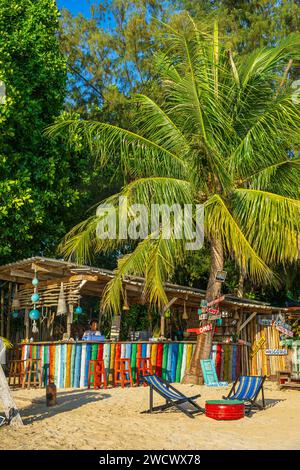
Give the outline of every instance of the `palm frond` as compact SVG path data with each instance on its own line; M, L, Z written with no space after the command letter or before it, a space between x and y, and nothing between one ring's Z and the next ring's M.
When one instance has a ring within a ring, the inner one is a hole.
M0 341L1 339L2 343L6 349L11 349L13 346L11 342L7 339L1 336L0 337Z
M256 189L244 189L240 188L233 193L233 212L234 216L239 222L253 249L268 263L276 263L293 262L299 260L300 248L299 242L300 224L300 201L276 194Z
M252 279L265 284L276 284L276 280L272 271L259 256L253 248L251 244L243 232L241 227L237 221L239 219L234 217L224 201L219 195L215 195L205 203L205 229L209 238L221 238L222 244L227 252L237 263L242 270L249 273Z

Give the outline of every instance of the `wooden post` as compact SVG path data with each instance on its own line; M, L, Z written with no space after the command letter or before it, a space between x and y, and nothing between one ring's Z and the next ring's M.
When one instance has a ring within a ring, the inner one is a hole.
M7 419L9 419L12 426L22 426L23 424L21 417L12 396L1 364L0 365L0 397L3 403L4 407L4 411Z
M1 291L1 331L1 336L4 337L4 324L5 320L4 303L4 298L5 291L4 293L4 289L2 286Z
M7 309L7 322L6 335L7 339L11 340L10 335L10 318L12 299L12 284L13 283L9 282L8 289L8 300L7 304L8 308Z
M161 312L161 320L160 324L161 336L163 339L165 336L165 319L164 312Z
M67 317L67 335L69 340L71 336L71 328L73 321L73 316L74 308L73 304L69 304L69 309Z
M29 338L29 331L30 333L29 329L30 325L29 318L29 311L27 307L25 310L24 325L25 323L25 339L28 340Z

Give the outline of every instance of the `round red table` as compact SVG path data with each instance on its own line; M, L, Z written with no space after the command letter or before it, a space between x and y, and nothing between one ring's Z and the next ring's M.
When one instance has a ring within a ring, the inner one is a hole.
M245 415L245 406L243 401L235 400L207 400L205 406L205 412L206 416L218 420L235 420L243 418Z

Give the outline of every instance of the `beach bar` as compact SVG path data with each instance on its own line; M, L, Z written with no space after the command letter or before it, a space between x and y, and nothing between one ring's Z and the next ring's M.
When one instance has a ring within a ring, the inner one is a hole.
M172 382L180 382L189 366L196 344L196 334L188 331L199 327L199 312L201 301L206 298L204 290L167 283L165 287L169 302L170 317L166 315L166 310L160 313L160 337L155 337L150 330L148 337L120 339L120 326L122 317L132 305L144 305L143 290L144 282L142 278L130 276L124 280L126 308L112 319L110 332L103 341L82 341L78 331L76 312L82 310L81 306L93 299L99 300L107 283L114 277L113 271L89 266L82 266L62 260L39 257L34 257L0 267L0 335L8 337L16 347L11 359L17 350L21 360L40 359L43 385L54 381L59 388L84 387L88 385L89 361L103 359L108 385L114 384L114 369L117 358L126 358L131 365L133 383L136 379L137 358L150 358L152 369L158 375ZM292 364L297 354L287 347L286 354L282 354L285 328L289 310L264 303L224 294L218 304L219 318L215 329L211 356L215 363L219 380L231 382L240 374L265 375L274 379L278 371L299 367ZM173 315L183 320L184 328L183 337L179 340L170 327ZM32 310L38 310L40 316L32 317ZM101 312L98 305L97 315L101 321ZM90 316L96 317L94 311Z

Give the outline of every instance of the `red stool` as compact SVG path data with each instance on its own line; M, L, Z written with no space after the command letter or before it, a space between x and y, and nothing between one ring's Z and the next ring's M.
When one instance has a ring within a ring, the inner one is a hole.
M88 377L88 388L90 388L92 383L93 383L94 387L94 389L99 388L100 388L102 384L105 390L107 387L107 382L106 373L103 360L90 360L89 362Z
M206 416L212 418L216 420L235 420L243 418L245 415L245 406L243 401L235 400L207 400L205 406L205 412Z
M121 384L122 388L124 388L126 384L130 384L130 386L133 386L132 373L131 364L131 360L128 358L119 358L121 359L116 359L115 363L114 374L114 385Z
M153 370L150 357L139 357L141 358L137 358L137 370L136 381L139 386L140 382L140 378L142 375L142 377L146 375L153 374ZM144 381L143 385L147 387L147 385Z

